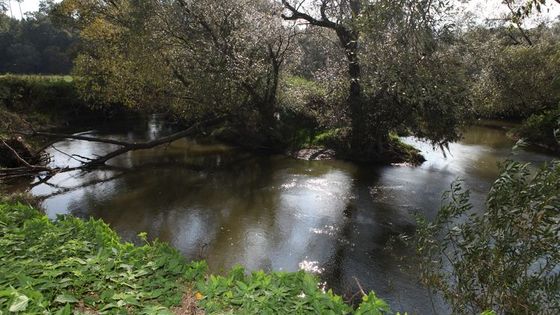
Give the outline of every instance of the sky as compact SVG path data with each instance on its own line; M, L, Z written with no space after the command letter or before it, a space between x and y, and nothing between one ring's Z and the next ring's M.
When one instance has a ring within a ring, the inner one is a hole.
M39 6L39 0L24 0L21 4L22 13L37 11ZM10 0L12 12L14 17L19 19L21 17L18 3L14 0ZM10 11L8 10L7 14L10 15Z
M488 18L497 18L508 10L501 4L501 0L471 0L465 5L465 9L473 13L480 18L481 21ZM560 5L551 0L549 0L550 4L544 9L542 14L532 20L547 19L552 20L560 16ZM39 0L23 0L21 7L23 13L35 11L38 10ZM10 0L12 9L13 16L17 18L21 17L18 3L14 0ZM10 15L9 10L7 15Z

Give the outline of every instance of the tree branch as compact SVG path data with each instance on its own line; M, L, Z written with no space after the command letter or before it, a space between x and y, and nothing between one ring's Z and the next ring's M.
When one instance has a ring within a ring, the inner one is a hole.
M16 150L14 149L4 141L5 140L0 138L0 142L7 148L18 161L24 165L29 168L30 168L34 167L30 164L18 154Z
M130 142L121 141L117 140L104 138L100 138L88 136L69 134L59 133L47 132L35 131L31 133L26 133L18 132L16 133L28 136L41 136L54 138L67 139L81 140L85 141L112 144L122 146L130 145Z
M281 15L284 20L290 20L294 21L297 20L302 19L308 22L312 25L334 29L337 27L337 24L327 19L325 11L326 9L326 3L329 1L323 1L320 9L322 18L319 20L307 14L300 11L294 7L286 0L282 0L282 3L286 9L290 11L291 15L289 16L285 14Z
M223 121L226 117L220 117L205 121L201 123L197 123L186 129L165 137L150 141L144 142L128 142L109 139L86 136L67 134L44 132L35 132L31 134L33 135L54 137L62 139L64 138L118 145L122 147L97 158L91 159L87 162L78 160L82 165L75 167L53 168L42 166L36 166L23 161L25 167L15 168L0 169L0 178L11 178L25 176L35 175L39 172L48 172L52 174L77 170L87 170L104 165L108 160L131 151L148 149L177 140L196 133L202 131L203 128L207 128L215 125ZM16 158L23 160L16 152ZM16 151L7 146L12 152ZM4 140L0 139L4 144Z

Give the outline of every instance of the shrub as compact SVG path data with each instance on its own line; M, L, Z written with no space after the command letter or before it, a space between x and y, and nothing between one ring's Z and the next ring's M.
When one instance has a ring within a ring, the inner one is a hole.
M4 75L0 77L0 100L6 106L11 109L27 109L31 107L50 108L59 108L63 106L70 106L75 105L79 98L74 86L72 77L68 76L51 76L29 75Z
M560 308L560 184L560 161L545 166L532 175L527 164L511 162L503 166L503 171L490 190L486 203L486 210L482 213L474 210L469 200L469 191L463 189L460 182L455 182L445 196L446 203L440 210L434 223L423 222L419 231L417 248L423 260L421 277L426 284L446 298L455 313L478 313L492 308L499 314L554 314Z
M540 145L553 150L560 151L560 147L557 130L560 129L560 106L558 109L546 111L540 114L535 114L529 117L515 132L523 139L531 143Z

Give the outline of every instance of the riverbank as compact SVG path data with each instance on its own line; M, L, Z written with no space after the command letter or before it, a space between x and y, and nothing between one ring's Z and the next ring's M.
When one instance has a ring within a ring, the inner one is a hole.
M131 114L121 106L109 106L105 107L95 106L93 101L87 101L80 97L74 78L70 76L16 75L0 75L0 134L4 134L9 131L16 130L23 130L31 128L38 129L61 128L81 124L88 124L122 116L125 112Z
M88 314L108 313L113 314L196 314L202 312L212 313L279 314L305 313L316 314L379 314L389 310L387 305L372 293L364 297L358 308L354 309L343 301L341 297L320 288L316 277L302 272L291 273L275 272L271 273L255 272L247 275L241 267L234 268L225 276L207 274L205 261L187 262L176 250L161 242L147 242L145 233L140 235L146 244L140 246L124 243L110 227L100 220L82 220L68 216L52 221L28 204L5 200L0 203L0 267L3 271L0 275L0 286L7 289L0 291L0 310L14 312L71 314L76 311Z
M18 75L0 75L0 137L25 160L31 164L40 163L40 150L44 144L51 140L38 137L26 137L24 133L31 133L36 130L62 130L79 126L84 128L109 121L121 119L126 116L137 115L121 106L112 106L107 108L94 106L80 97L74 79L70 76ZM20 160L15 158L9 148L0 143L0 165L7 167L16 167L22 164Z

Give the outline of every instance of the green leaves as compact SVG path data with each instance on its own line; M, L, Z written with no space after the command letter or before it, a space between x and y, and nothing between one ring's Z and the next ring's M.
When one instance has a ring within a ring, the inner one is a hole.
M200 302L201 306L210 314L229 312L237 314L305 314L309 313L316 314L349 314L353 312L352 308L345 303L340 296L334 295L331 290L324 292L318 285L317 277L303 272L289 273L278 272L266 273L259 271L248 274L240 267L235 267L227 276L216 276L212 275L206 280L198 282L197 286L202 298ZM391 313L389 306L383 301L376 297L374 293L365 296L355 314L387 314Z
M0 311L36 313L72 314L78 307L104 314L171 314L170 307L180 304L185 288L194 284L198 291L193 294L207 313L266 314L350 314L353 310L341 297L320 288L316 277L302 271L294 273L256 271L248 275L242 266L233 267L227 276L206 275L207 264L203 261L187 263L177 251L157 241L140 247L121 242L115 233L103 222L95 220L84 221L69 217L61 217L55 222L51 222L32 208L19 204L0 203L0 241L0 287L10 288L0 291ZM371 292L356 310L356 314L390 314L389 306Z
M391 312L389 307L387 303L380 299L372 292L362 298L362 302L354 314L359 315L377 315L390 314Z
M18 312L23 311L33 313L50 312L64 314L70 314L74 305L79 303L88 308L106 313L118 313L123 307L135 313L141 313L144 308L153 307L161 307L166 308L179 303L187 280L191 281L202 276L206 268L204 263L187 264L182 256L167 245L158 242L140 247L121 242L116 234L104 222L93 220L84 221L74 218L61 218L53 223L30 207L19 204L10 204L0 203L0 256L0 287L13 289L0 291L0 310Z
M560 266L560 235L558 231L560 218L560 163L556 161L536 171L530 169L530 165L512 162L502 165L502 173L494 183L488 195L485 209L473 209L467 192L459 182L453 184L434 223L430 224L423 222L418 230L417 248L421 255L421 274L423 282L440 293L449 301L455 313L477 313L492 309L499 313L517 313L547 314L560 307L558 296L560 283L557 271Z
M75 303L79 301L73 296L69 294L60 294L62 295L58 295L55 299L55 302L62 303L60 304L71 303Z
M26 296L22 294L16 293L14 298L12 302L9 307L9 311L12 312L19 312L24 311L27 309L29 302L29 298Z

